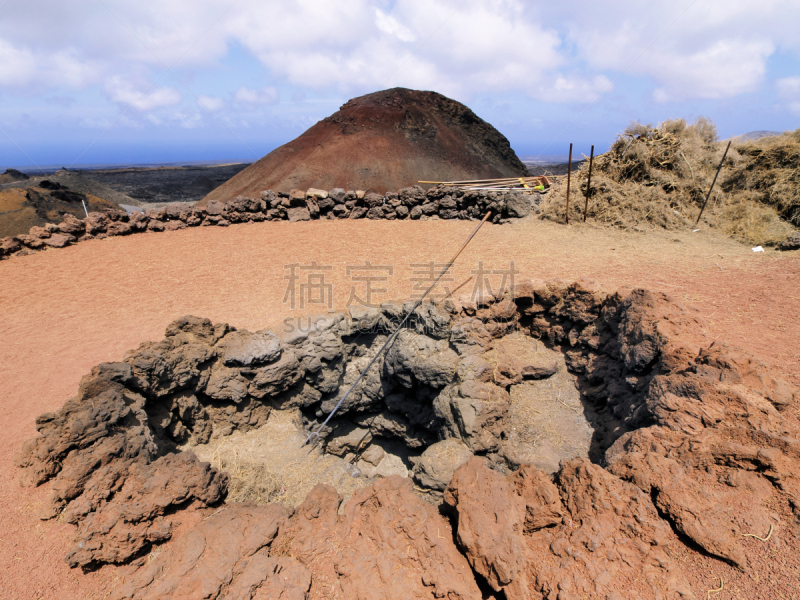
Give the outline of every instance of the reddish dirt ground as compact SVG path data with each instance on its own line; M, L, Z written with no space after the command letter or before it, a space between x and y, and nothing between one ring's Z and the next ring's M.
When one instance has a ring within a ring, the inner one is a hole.
M269 326L281 331L283 319L326 310L327 306L292 307L283 302L287 288L284 265L316 263L333 267L325 273L333 308L344 307L354 282L345 267L365 263L394 267L388 281L373 283L373 288L387 288L387 292L373 295L374 303L411 294L414 263L445 262L476 225L458 221L396 222L359 220L352 222L262 223L110 238L0 262L0 432L0 597L12 599L45 598L72 600L103 597L120 576L120 570L109 566L89 575L68 568L63 560L72 526L37 520L35 511L47 494L47 486L34 490L18 487L13 461L24 440L35 435L34 417L57 408L76 391L81 376L99 362L119 360L125 351L146 340L162 339L166 324L183 314L194 314L253 330ZM449 288L460 286L483 261L485 269L502 271L513 261L521 276L570 280L588 276L610 289L627 285L669 292L680 302L698 308L707 321L706 335L746 349L796 386L800 384L800 253L753 254L749 247L711 233L665 232L635 233L525 221L510 225L486 225L460 258ZM779 547L753 540L746 543L753 572L745 574L688 550L682 559L689 567L698 599L725 580L724 598L770 597L769 580L800 581L797 563L786 550L794 536L786 532ZM309 271L301 271L297 290L298 298ZM472 291L474 276L455 295ZM356 282L356 290L363 299L366 283ZM488 277L495 288L500 282L500 273ZM789 409L790 418L797 420L798 407Z

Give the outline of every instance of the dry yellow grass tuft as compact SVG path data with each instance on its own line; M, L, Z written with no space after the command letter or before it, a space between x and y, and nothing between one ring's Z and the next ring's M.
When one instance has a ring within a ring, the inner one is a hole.
M269 504L279 492L281 487L280 477L268 470L266 464L243 459L237 448L225 453L223 448L224 444L220 444L215 452L211 462L213 466L219 470L227 472L230 476L230 482L228 490L228 500L235 502L252 502L258 504Z
M259 504L280 503L291 509L300 504L315 485L320 483L334 486L343 497L347 498L357 489L370 484L371 479L352 476L352 467L342 459L322 452L320 447L303 446L306 436L302 428L298 411L273 410L264 426L248 432L236 432L224 438L213 438L209 444L188 447L202 460L208 461L216 468L228 473L231 478L227 501L241 502L248 501Z

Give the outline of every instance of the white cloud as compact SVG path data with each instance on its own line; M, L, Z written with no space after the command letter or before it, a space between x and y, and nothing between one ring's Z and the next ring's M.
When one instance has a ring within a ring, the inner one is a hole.
M181 102L182 96L177 90L171 87L160 87L142 84L136 85L120 77L112 77L104 86L106 92L112 101L126 106L131 106L139 111L146 112L166 106L176 105Z
M379 8L375 8L375 23L379 30L398 39L403 42L414 42L417 38L415 34L408 28L402 24L394 17L386 13Z
M614 90L614 85L607 77L600 75L590 78L572 77L559 75L542 83L536 91L535 96L545 101L554 102L579 101L586 102L593 102L597 100L604 94Z
M271 85L352 95L397 85L435 90L467 101L478 93L522 92L545 102L589 102L605 95L622 74L644 83L656 101L729 98L763 87L769 58L777 53L800 56L800 11L791 10L784 0L678 0L652 0L648 2L575 0L571 3L536 3L520 0L350 0L341 3L328 0L240 0L229 5L215 0L141 0L135 4L124 0L75 0L59 3L31 0L4 4L0 26L0 89L22 94L45 93L64 95L64 89L104 88L113 102L135 104L143 112L180 103L185 110L192 98L172 87L158 87L138 96L169 67L191 86L195 75L207 69L226 69L217 88L203 84L202 104L214 111L223 109L230 94L241 107L276 103L278 92L274 86L256 90L244 86L260 67L248 64L239 81L227 61L241 53L253 55L266 70Z
M781 79L776 82L776 86L778 93L781 98L793 99L794 98L800 98L800 76L794 76Z
M274 5L268 10L251 10L237 17L236 36L273 74L295 86L323 90L335 87L343 94L359 93L398 85L439 91L464 98L489 89L498 91L523 90L540 98L543 79L556 76L566 61L559 49L562 39L555 30L541 24L534 9L522 0L492 0L462 3L458 0L397 0L388 11L385 3L374 0L354 0L344 5L309 1L302 3ZM270 35L263 35L276 21L284 25ZM578 100L561 94L565 100Z
M800 11L791 11L782 0L764 0L757 3L747 0L705 0L701 2L677 2L661 0L633 4L619 0L610 0L603 3L588 3L574 9L575 16L567 37L576 45L579 55L591 69L600 69L635 76L644 76L655 82L654 99L660 102L690 99L713 99L728 98L756 90L764 81L768 59L780 48L792 51L800 49L796 32L800 26Z
M252 90L242 85L236 92L234 96L234 100L243 104L259 105L274 104L278 102L279 98L277 90L273 87L266 87L260 90Z
M212 112L216 112L222 109L225 105L225 100L219 97L214 96L202 95L202 94L197 96L197 105Z
M800 116L800 76L793 76L780 79L776 83L776 87L779 98L786 101L786 105L789 111L793 114Z
M93 71L96 61L78 58L73 50L67 49L55 51L51 54L32 50L12 43L0 38L0 87L4 86L13 89L30 88L34 90L48 89L58 86L67 86L73 88L81 88L96 82L97 78Z
M36 63L31 53L20 49L13 46L0 38L0 85L14 87L29 84L36 69Z

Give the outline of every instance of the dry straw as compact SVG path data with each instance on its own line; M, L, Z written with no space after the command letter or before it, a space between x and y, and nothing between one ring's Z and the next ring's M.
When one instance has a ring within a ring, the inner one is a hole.
M595 158L587 219L597 224L637 230L660 228L671 230L691 228L697 218L726 146L717 142L716 126L708 119L700 118L690 125L683 119L668 120L655 127L634 122L621 134L608 152ZM702 219L703 223L751 243L770 245L783 241L800 223L800 130L794 132L743 143L734 143L724 162L722 174ZM566 189L562 184L555 184L553 192L542 203L542 218L565 222ZM583 164L575 177L586 193L587 165ZM569 220L583 220L583 207L571 205Z

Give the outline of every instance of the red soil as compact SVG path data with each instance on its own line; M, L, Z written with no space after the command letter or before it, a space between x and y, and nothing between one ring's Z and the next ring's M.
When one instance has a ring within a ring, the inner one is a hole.
M463 221L362 221L242 224L225 229L212 227L102 240L0 262L0 392L2 397L0 468L0 597L17 599L38 598L66 599L101 598L118 580L122 570L110 566L90 575L69 569L63 561L72 526L37 520L36 511L48 493L47 486L33 490L18 486L13 462L24 440L35 435L34 417L60 407L77 389L80 378L99 362L119 360L125 351L146 340L161 339L167 324L180 315L193 314L252 330L270 326L280 330L284 318L321 311L319 306L294 311L283 301L287 285L285 265L293 263L330 265L325 282L331 284L333 309L345 306L352 286L345 266L363 264L394 266L390 280L372 285L389 289L374 300L408 296L413 288L411 264L446 260L475 226ZM486 269L505 269L512 259L523 276L571 280L591 276L609 289L626 285L670 292L679 302L697 307L706 319L708 336L740 347L759 358L792 383L800 386L800 254L754 254L747 246L707 233L628 233L527 221L503 226L486 225L464 253L454 271L451 290L469 278L481 259ZM708 587L694 589L699 598L719 585L718 575L725 577L726 590L738 590L738 598L769 597L770 580L800 580L769 545L754 541L747 548L754 572L746 575L687 549L683 560ZM472 291L473 278L457 294ZM790 418L797 419L798 406L789 409ZM500 275L489 278L497 286ZM356 290L364 297L364 283Z

